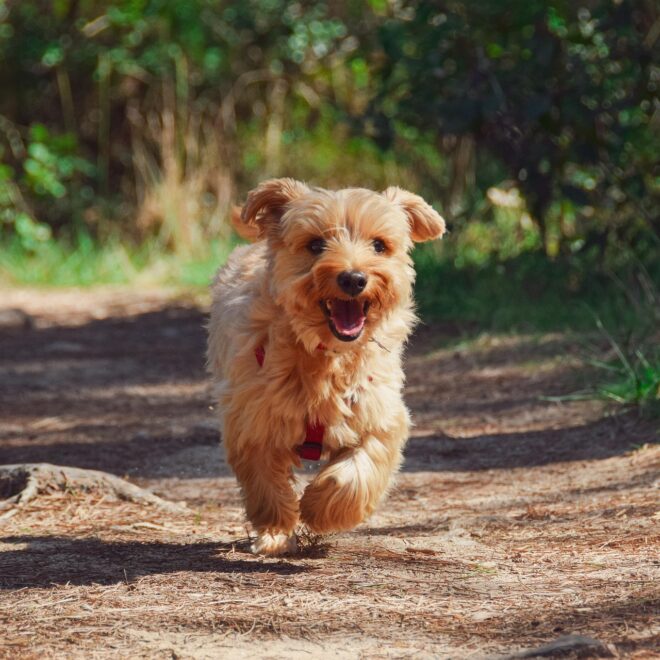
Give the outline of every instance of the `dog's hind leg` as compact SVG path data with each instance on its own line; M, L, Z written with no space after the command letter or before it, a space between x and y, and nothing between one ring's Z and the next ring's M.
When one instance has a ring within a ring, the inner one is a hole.
M385 437L367 436L358 447L345 450L321 470L305 491L300 504L302 521L314 532L321 533L351 529L367 518L386 493L394 474L400 466L403 446L407 437L407 424L404 423L397 433L390 433Z
M258 532L258 537L251 549L257 554L276 555L291 553L296 551L296 539L293 531L299 519L299 507L293 484L291 456L284 453L277 455L268 455L261 451L247 451L237 456L227 456L235 472L243 492L247 517Z

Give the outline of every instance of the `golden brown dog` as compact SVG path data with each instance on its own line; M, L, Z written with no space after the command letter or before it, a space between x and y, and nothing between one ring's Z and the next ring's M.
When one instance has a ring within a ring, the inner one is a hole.
M252 550L263 555L296 551L295 528L300 521L316 534L351 529L370 515L385 493L400 464L409 429L409 415L401 397L404 378L401 364L402 348L415 323L412 295L414 272L410 252L414 241L431 240L444 234L445 223L438 213L418 196L392 186L381 194L363 189L328 190L310 187L289 178L266 181L249 194L241 216L247 235L254 232L259 242L237 248L215 278L209 330L208 362L218 387L222 434L228 460L241 484L247 515L259 534ZM300 465L300 457L318 457L329 459L299 498L294 488L293 465Z

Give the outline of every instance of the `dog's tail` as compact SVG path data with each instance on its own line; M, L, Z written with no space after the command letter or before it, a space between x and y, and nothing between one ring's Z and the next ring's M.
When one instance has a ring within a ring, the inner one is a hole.
M236 233L242 238L250 242L254 242L258 240L259 236L259 229L255 226L246 224L242 219L241 216L242 207L238 206L233 206L230 212L230 219Z

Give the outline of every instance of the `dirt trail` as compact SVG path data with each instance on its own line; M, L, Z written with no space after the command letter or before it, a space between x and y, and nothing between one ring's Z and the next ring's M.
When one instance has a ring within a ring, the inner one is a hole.
M484 338L461 343L455 329L441 326L423 327L409 350L406 399L417 422L397 486L378 514L354 532L333 537L296 558L263 560L249 555L238 491L220 452L204 367L204 316L197 304L165 292L100 291L66 293L2 292L0 308L20 308L30 316L0 326L0 464L41 461L110 471L174 501L186 500L192 513L178 515L93 493L59 491L42 495L12 516L0 518L0 657L8 657L374 657L498 658L572 634L591 636L602 644L591 656L652 657L660 645L658 501L659 470L658 425L624 415L608 416L598 403L546 401L542 396L568 394L579 387L579 348L566 336Z

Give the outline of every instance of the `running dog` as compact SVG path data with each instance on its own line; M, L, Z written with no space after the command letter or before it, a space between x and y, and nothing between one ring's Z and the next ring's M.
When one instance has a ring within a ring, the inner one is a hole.
M243 235L253 235L257 242L236 248L215 278L209 328L208 363L217 387L222 436L228 460L242 488L247 516L258 534L252 550L257 554L274 555L296 552L296 528L299 523L318 534L350 529L366 519L385 495L401 463L403 448L409 434L410 417L402 398L404 375L401 362L403 347L416 322L412 293L415 274L410 253L414 242L436 239L446 231L443 218L419 196L393 186L381 193L355 188L333 191L308 186L291 178L267 180L249 194L239 219ZM328 460L299 497L296 493L292 468L303 459Z

